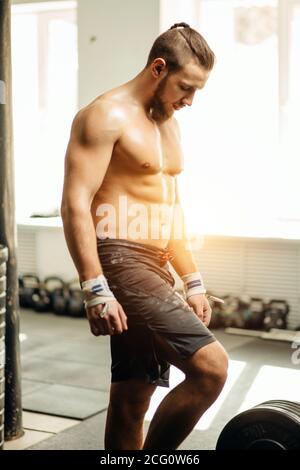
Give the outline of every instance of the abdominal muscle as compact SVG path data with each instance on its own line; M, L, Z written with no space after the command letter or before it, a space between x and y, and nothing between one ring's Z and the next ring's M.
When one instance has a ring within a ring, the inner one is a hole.
M140 174L136 179L132 174L129 179L124 176L113 181L114 178L109 178L109 181L104 181L102 186L94 199L91 210L97 237L100 239L106 238L123 239L139 243L148 244L162 249L166 247L172 235L172 223L174 207L175 192L174 177L161 173L154 175L148 175L145 180Z

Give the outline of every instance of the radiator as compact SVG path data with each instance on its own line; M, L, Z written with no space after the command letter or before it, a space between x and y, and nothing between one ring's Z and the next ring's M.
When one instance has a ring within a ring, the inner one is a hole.
M31 273L38 275L42 279L50 275L57 275L67 282L79 277L78 276L67 248L62 227L62 223L60 218L51 218L50 221L44 220L34 219L28 223L17 224L17 243L18 265L18 271L20 274Z
M275 299L286 299L290 305L289 328L293 329L300 325L300 245L300 241L296 240L249 238L208 236L204 240L202 248L195 251L196 260L205 280L206 288L213 291L220 296L228 294L239 295L248 295L252 297L261 297L266 300Z

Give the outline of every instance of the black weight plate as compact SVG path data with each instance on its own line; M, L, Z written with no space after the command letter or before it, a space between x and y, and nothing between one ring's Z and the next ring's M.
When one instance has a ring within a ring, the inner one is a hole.
M4 365L0 365L0 380L4 378L5 376L5 369Z
M0 276L4 276L6 273L6 263L4 262L5 263L0 263Z
M260 407L258 406L237 415L225 426L220 435L216 446L217 450L229 449L236 450L254 450L258 449L271 450L285 450L300 449L300 418L285 410L269 407Z
M2 339L4 342L5 333L5 322L3 321L1 322L0 323L0 344Z
M4 365L0 365L0 380L5 377L5 367Z
M5 322L6 313L6 309L4 308L1 309L0 307L0 322L1 324L4 320Z
M6 307L6 294L7 293L4 292L0 293L0 310Z
M0 245L0 263L7 262L8 258L8 248L3 245Z
M1 427L0 425L0 450L4 449L3 448L4 442L4 423Z
M0 411L3 407L4 409L4 404L5 396L3 392L0 396Z
M5 366L5 351L4 347L1 351L0 349L0 366Z
M281 400L271 400L260 405L257 407L264 407L271 408L279 410L286 411L293 414L295 418L299 420L300 423L300 405L298 402L294 402Z
M291 407L286 406L286 407L270 405L266 405L262 407L255 407L255 409L258 409L263 410L267 412L268 411L281 413L285 415L290 417L290 419L294 420L296 423L297 421L300 427L300 417L298 413L293 409L291 409Z
M0 293L5 292L6 290L7 285L5 284L7 284L6 281L6 276L4 275L2 276L0 276Z
M5 378L3 377L1 378L0 379L0 394L4 393L5 387Z
M270 407L278 409L285 410L292 413L297 417L299 417L299 422L300 420L300 403L284 400L271 400L256 406L255 408L260 407Z

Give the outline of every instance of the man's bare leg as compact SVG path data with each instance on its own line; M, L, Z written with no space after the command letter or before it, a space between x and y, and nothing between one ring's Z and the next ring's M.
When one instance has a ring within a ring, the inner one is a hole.
M107 416L105 434L105 450L137 450L142 449L144 437L143 430L144 417L149 405L151 397L156 387L155 385L147 384L138 380L129 380L111 384L110 401Z
M222 346L217 342L211 343L199 350L190 357L184 361L178 359L170 346L166 345L161 338L157 338L160 346L168 357L169 362L173 364L180 369L186 374L186 379L170 392L161 403L152 419L143 449L176 449L190 433L204 412L209 408L219 395L225 383L227 374L227 356Z

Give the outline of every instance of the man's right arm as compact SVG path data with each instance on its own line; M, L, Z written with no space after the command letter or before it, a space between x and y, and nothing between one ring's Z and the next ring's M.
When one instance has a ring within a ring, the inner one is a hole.
M111 111L108 103L98 103L79 112L75 118L73 124L65 161L65 174L61 210L65 236L68 247L81 281L94 282L102 272L97 250L96 233L91 212L91 205L95 195L101 186L111 159L114 145L120 137L122 132L122 118L119 111ZM103 316L101 315L105 304L96 302L86 306L86 311L92 333L96 336L110 334L119 334L127 329L127 318L120 304L113 297L109 304L109 311Z
M61 213L66 241L71 255L79 275L80 281L96 278L102 271L97 251L96 235L91 212L91 206L94 196L101 186L110 161L114 145L120 137L122 132L121 117L110 111L106 102L93 105L80 111L76 116L73 123L65 160L65 170L64 183L61 207Z

